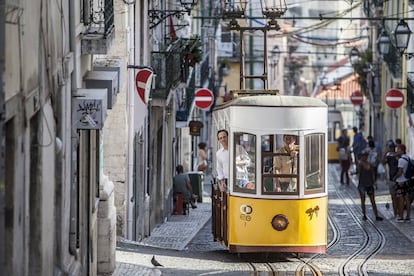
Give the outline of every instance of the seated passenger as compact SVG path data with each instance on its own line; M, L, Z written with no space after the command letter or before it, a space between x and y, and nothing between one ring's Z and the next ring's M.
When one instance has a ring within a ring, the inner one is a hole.
M299 145L296 145L296 139L294 135L283 135L284 146L280 148L275 152L279 154L274 157L274 168L275 174L293 175L297 175L298 155ZM290 177L286 176L287 177L277 177L276 192L292 192L296 191L297 178L294 176Z
M190 203L192 208L198 208L195 204L195 200L197 196L193 194L192 187L190 183L190 179L188 175L183 173L183 166L181 165L177 165L176 170L177 175L175 177L174 175L173 184L173 192L176 193L180 193L183 195L183 199L186 203Z

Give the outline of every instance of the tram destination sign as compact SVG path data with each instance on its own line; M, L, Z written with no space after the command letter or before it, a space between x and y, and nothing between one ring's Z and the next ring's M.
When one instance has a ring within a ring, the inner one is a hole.
M209 109L212 105L214 100L214 95L211 90L205 88L201 88L195 91L195 103L196 107L201 108L199 109L205 110Z
M404 95L399 89L391 88L393 89L389 89L385 95L385 102L388 107L392 109L396 109L401 107L403 105L404 101Z

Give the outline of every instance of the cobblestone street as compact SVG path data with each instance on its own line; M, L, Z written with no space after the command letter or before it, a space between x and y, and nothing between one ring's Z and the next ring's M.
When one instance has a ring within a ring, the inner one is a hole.
M293 254L271 254L266 257L262 254L236 256L227 252L226 248L213 240L211 229L211 205L207 191L202 204L200 202L197 209L191 210L188 216L174 216L154 230L151 236L139 242L123 240L118 240L117 261L117 267L113 275L199 275L207 273L212 273L216 275L249 275L249 263L259 264L265 261L272 264L283 273L278 275L294 275L299 260ZM414 223L399 223L394 220L392 210L386 207L390 199L385 181L379 180L376 199L380 213L384 217L384 221L375 223L384 234L386 242L377 255L371 260L366 265L370 275L414 275L414 264L412 260L414 253L412 249L414 245ZM342 237L341 245L328 249L328 253L312 260L327 275L338 275L337 267L339 267L342 261L349 257L347 250L353 246L352 236L358 235L358 227L351 229L348 225L349 237ZM359 199L356 195L356 176L352 177L353 182L351 187L339 187L338 189L354 201L355 212L359 212ZM335 183L338 179L338 168L336 164L329 164L329 173L330 189L334 188ZM332 209L329 214L336 219L344 220L343 214ZM151 257L156 256L157 260L164 266L156 268L151 265ZM368 205L367 215L372 216L371 206ZM373 235L370 244L378 242ZM329 231L329 240L333 240L332 231ZM205 184L205 191L209 190L208 184ZM362 226L368 229L369 225Z

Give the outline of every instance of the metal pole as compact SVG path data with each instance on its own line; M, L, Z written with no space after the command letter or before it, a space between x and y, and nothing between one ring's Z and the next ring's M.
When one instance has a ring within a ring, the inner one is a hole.
M3 75L5 66L4 62L5 58L5 27L4 20L0 20L0 271L6 271L5 256L5 227L4 223L5 217L4 209L5 205L4 203L5 189L5 141L4 123L5 117L5 103ZM5 0L0 0L0 18L4 18Z

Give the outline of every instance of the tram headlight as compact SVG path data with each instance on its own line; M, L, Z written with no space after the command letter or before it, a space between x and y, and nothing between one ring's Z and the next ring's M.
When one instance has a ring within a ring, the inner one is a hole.
M274 216L271 222L273 228L278 231L282 231L286 229L288 226L289 222L286 216L281 214L278 214Z

